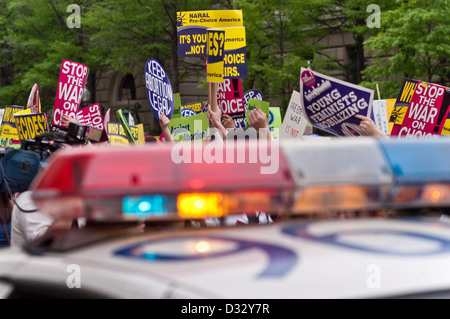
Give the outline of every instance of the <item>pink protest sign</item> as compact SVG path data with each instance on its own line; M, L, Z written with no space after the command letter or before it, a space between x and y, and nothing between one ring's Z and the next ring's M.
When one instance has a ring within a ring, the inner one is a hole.
M27 104L27 109L31 109L31 112L34 113L41 113L40 106L39 89L37 84L34 84L30 93L29 98Z
M91 105L82 109L77 112L76 117L79 123L87 126L94 127L99 129L104 130L105 126L103 120L101 111L100 107L98 103Z
M446 91L445 87L436 84L423 82L419 81L411 100L410 104L404 118L398 133L399 137L415 138L416 137L424 137L441 134L449 109L448 98L444 103L444 96L446 95Z
M88 67L79 63L66 60L63 60L59 78L54 107L52 124L55 126L61 126L62 115L65 114L75 119L81 99L85 84L89 71Z
M242 91L241 78L237 79L224 79L222 83L218 83L217 96L217 102L218 106L224 114L228 114L234 121L236 127L245 127L245 122L246 110Z

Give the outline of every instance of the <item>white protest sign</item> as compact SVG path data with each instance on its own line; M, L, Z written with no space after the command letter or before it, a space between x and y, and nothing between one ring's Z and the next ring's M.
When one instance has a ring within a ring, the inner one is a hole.
M387 118L387 110L386 101L384 100L374 100L373 103L372 110L374 118L374 121L376 125L384 134L389 135L389 132Z
M303 109L301 105L300 93L294 90L292 94L283 122L280 129L279 136L280 139L286 138L297 139L301 139L304 133L306 126L308 122L303 113Z

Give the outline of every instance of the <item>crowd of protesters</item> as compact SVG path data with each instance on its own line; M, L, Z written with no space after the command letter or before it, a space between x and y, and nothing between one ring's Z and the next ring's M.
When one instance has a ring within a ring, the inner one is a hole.
M1 227L0 228L0 247L5 246L22 246L41 237L50 229L67 228L75 227L73 221L67 222L54 221L49 215L39 211L32 199L30 190L17 194L11 194L6 191L0 192L1 203L0 216ZM233 139L241 135L235 133L237 129L233 120L229 115L223 113L217 105L217 96L208 96L208 104L207 111L210 128L214 128L218 131L225 142L228 134L233 131ZM249 129L255 129L257 138L272 139L266 114L260 108L256 107L249 112L248 117ZM173 144L174 140L169 129L170 120L162 112L160 115L161 121L159 122L162 134L158 140L149 134L145 139L145 143L160 143ZM357 115L360 120L360 129L365 135L380 138L387 138L387 136L379 130L373 121L368 117ZM247 214L243 214L236 217L230 217L227 223L248 223L251 218ZM262 212L258 212L256 222L262 223L269 222L273 222L271 216L267 215ZM77 122L76 119L63 115L61 125L67 128L71 122ZM83 220L78 220L76 226L83 225ZM312 130L306 130L305 135L313 134ZM51 133L46 135L50 138L57 136ZM248 137L250 135L244 134L242 136ZM65 147L71 147L69 144Z

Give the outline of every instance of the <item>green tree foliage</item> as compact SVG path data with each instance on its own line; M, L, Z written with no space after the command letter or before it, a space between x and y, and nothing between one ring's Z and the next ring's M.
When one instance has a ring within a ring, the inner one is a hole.
M384 96L394 98L396 97L404 78L410 78L438 83L444 85L450 85L449 59L450 47L450 21L448 16L450 5L449 0L412 0L408 1L396 1L394 9L382 11L381 27L376 35L368 39L365 44L369 50L373 51L377 59L376 63L367 67L364 72L366 79L365 85L374 87L375 83L379 83Z
M180 80L190 74L204 70L204 64L203 59L178 59L176 14L178 11L211 10L213 1L208 0L193 0L189 1L167 0L111 0L107 1L97 1L86 14L86 23L89 27L92 35L90 40L105 53L105 64L109 66L112 71L120 71L126 73L132 73L138 70L144 70L145 62L150 58L155 58L160 62L168 73L174 92L178 92Z
M7 64L9 72L6 78L7 85L0 88L0 101L4 104L16 104L25 106L32 87L36 82L39 86L42 108L45 112L53 109L60 68L63 59L75 61L88 65L93 73L96 69L97 56L91 53L90 46L87 42L87 36L82 28L68 28L67 21L73 12L67 12L68 1L54 0L18 0L11 2L2 1L5 10L0 13L1 19L5 20L4 31L1 36L10 53L11 58L3 62ZM88 1L79 1L80 7L87 6ZM2 54L8 51L2 50Z
M248 78L243 80L244 91L250 89L256 89L262 92L265 100L270 102L275 101L275 105L279 103L282 108L286 108L293 90L299 90L299 80L300 68L308 65L307 61L313 59L314 53L319 46L318 41L311 40L325 31L313 27L318 16L322 14L322 9L328 5L328 1L289 0L285 1L277 0L264 0L248 1L236 0L236 7L243 10L244 22L246 29L248 64Z

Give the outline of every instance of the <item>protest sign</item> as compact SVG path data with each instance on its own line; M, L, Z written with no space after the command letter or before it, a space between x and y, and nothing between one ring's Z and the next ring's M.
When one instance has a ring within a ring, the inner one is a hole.
M52 121L52 131L65 130L61 125L62 115L67 115L73 118L76 118L76 114L78 110L86 81L89 71L88 67L79 63L66 60L63 60L58 82Z
M107 130L108 138L109 138L108 143L114 145L129 145L129 141L127 136L121 123L108 122L107 126ZM136 127L130 127L130 130L132 135L135 140L139 140L138 133L138 128Z
M166 117L170 119L172 116L174 108L174 96L169 78L161 65L154 59L150 59L146 62L145 69L145 76L147 96L153 113L159 122L160 120L160 113L164 113Z
M129 113L128 114L128 125L131 126L135 126L135 123L134 118L131 112Z
M208 29L207 32L207 81L209 82L222 83L224 76L224 63L225 31L221 30L212 29Z
M134 126L136 127L138 132L137 137L137 144L145 144L145 138L144 129L144 125L141 123Z
M196 103L192 103L184 105L181 106L181 113L182 117L185 117L195 115L203 112L203 103L201 102L194 102Z
M108 109L105 114L103 122L105 127L107 126L107 124L110 120L110 109Z
M213 30L221 30L225 31L224 58L223 56L224 65L223 78L229 79L242 78L247 78L247 65L246 44L245 27L233 27L218 29Z
M389 132L387 118L387 105L385 100L374 100L373 103L372 109L373 119L375 124L380 131L389 136Z
M15 119L18 135L19 140L22 141L29 139L34 139L38 135L48 132L47 117L48 116L44 113L17 114L22 112L18 112L15 116Z
M14 148L18 149L21 148L21 145L19 140L15 140L8 138L0 137L0 147L7 148Z
M268 122L270 131L273 138L278 138L281 125L281 112L279 107L269 107L269 111Z
M30 93L27 104L27 109L31 109L31 112L34 113L40 113L41 111L41 107L39 94L39 90L37 84L34 84Z
M0 128L0 137L13 139L15 140L19 140L18 138L17 129L14 116L15 113L25 110L23 106L18 106L14 105L12 106L6 106L5 109L3 116L2 121Z
M176 118L182 117L181 116L181 100L180 93L174 93L174 108L171 119Z
M450 100L450 90L443 86L437 84L421 81L409 79L405 79L396 101L393 113L399 108L398 112L402 111L403 119L401 123L395 122L392 130L391 135L406 138L411 138L432 137L435 135L440 135L445 125L446 120L448 116Z
M358 136L363 135L359 127L361 120L355 117L357 114L370 117L374 91L357 85L333 78L305 68L301 68L300 77L300 94L301 102L305 116L312 126L316 127L337 136Z
M304 115L300 100L300 93L294 90L291 97L287 110L280 129L279 138L282 139L286 138L301 139L303 135L308 122Z
M176 142L183 141L204 140L208 137L209 131L209 122L208 118L207 113L201 113L191 116L178 118L171 120L168 127L174 141Z
M396 101L396 99L386 99L386 108L388 123L388 135L390 135L393 127L394 123L390 121L392 115L394 110L394 106Z
M79 123L90 127L94 127L104 131L105 127L104 122L103 120L100 105L97 103L94 104L81 109L77 112L76 117Z
M246 116L246 125L244 126L248 127L249 126L248 117L249 119L249 114L251 110L257 107L266 114L268 121L269 115L269 102L256 100L254 99L249 99L248 104L248 108Z
M207 56L207 29L212 28L223 28L228 27L243 26L243 19L242 10L210 10L206 11L191 11L177 12L177 32L178 54L179 57L197 56Z
M249 99L253 99L263 101L263 96L261 92L257 90L253 89L248 91L243 95L243 97L244 107L246 111L248 107L248 101Z
M223 83L219 83L217 87L217 102L218 106L224 114L228 114L234 121L236 128L245 128L245 118L246 110L244 106L242 90L241 79L224 79Z
M129 126L127 121L123 115L122 110L120 109L116 111L116 114L119 120L119 121L123 128L125 135L130 143L136 144L136 140L133 135L130 126Z
M390 135L397 136L402 123L403 123L404 118L413 95L418 83L418 81L410 79L405 79L399 93L397 98L394 103L393 107L388 120L388 125L392 127L391 130Z
M444 123L444 125L441 132L441 135L450 135L450 112L449 112L446 119Z

